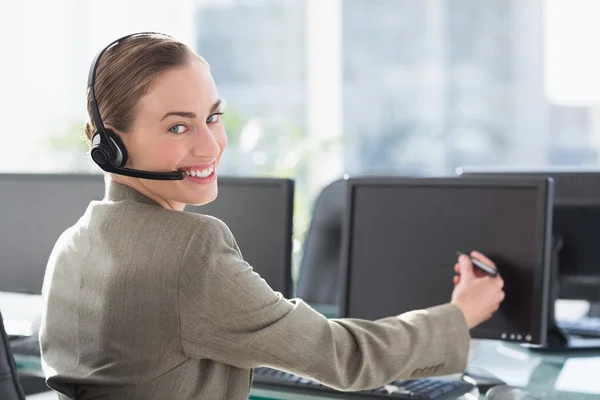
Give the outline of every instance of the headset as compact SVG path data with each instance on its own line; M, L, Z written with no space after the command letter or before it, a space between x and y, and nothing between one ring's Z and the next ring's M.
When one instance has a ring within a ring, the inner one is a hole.
M94 87L97 67L100 59L106 50L133 36L142 35L152 35L156 34L166 36L171 36L156 32L140 32L127 35L115 40L109 44L98 53L93 60L90 69L88 79L88 88L90 97L89 104L96 130L92 136L92 143L91 156L94 162L104 171L121 175L144 179L159 180L181 180L185 178L185 173L180 171L164 172L157 172L125 168L128 158L127 150L124 144L118 135L110 129L105 129L95 95Z

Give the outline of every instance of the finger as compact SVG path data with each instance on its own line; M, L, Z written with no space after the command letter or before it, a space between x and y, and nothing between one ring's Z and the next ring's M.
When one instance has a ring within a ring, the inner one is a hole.
M481 281L483 285L488 286L488 290L497 291L495 288L497 287L496 278L490 276L486 274L485 274L479 278L479 281Z
M487 276L487 274L485 272L480 269L476 267L473 268L473 269L475 277L482 278Z
M455 286L459 284L460 282L460 276L457 276L457 275L453 277L453 282Z
M481 253L477 251L473 251L470 253L471 257L472 257L484 263L497 269L495 263L487 257Z
M495 280L496 280L496 285L497 283L498 287L502 289L504 286L504 280L499 276L497 276Z
M460 274L460 264L457 262L454 266L454 272L458 274L459 272Z
M460 269L461 279L472 279L475 277L473 269L473 266L468 256L462 254L459 258Z

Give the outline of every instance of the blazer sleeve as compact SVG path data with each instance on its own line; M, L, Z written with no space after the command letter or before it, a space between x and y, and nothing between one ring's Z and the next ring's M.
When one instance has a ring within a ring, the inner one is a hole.
M288 300L272 290L264 280L243 260L233 237L226 225L218 219L206 217L200 224L192 236L182 259L178 300L181 342L184 353L191 358L213 360L244 369L266 366L291 372L300 376L313 378L328 386L341 390L361 390L379 387L394 380L463 372L466 366L470 336L463 314L455 305L447 304L374 321L351 319L328 319L300 300Z

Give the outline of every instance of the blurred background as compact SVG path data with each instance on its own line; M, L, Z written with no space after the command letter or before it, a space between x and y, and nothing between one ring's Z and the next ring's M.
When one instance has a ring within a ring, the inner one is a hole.
M230 141L220 172L227 175L294 177L296 181L295 222L295 249L297 253L309 222L314 198L325 185L345 174L450 175L460 166L508 165L525 166L600 164L600 53L595 50L600 31L600 1L594 0L123 0L2 0L0 7L0 121L4 150L0 162L0 172L101 172L90 161L82 127L86 118L85 90L89 63L97 51L115 38L136 31L163 31L187 43L209 62L221 95L229 103L224 118Z

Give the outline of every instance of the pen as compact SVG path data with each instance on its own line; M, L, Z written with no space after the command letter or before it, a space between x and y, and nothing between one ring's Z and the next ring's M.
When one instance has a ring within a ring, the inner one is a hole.
M462 252L458 251L456 251L457 256L463 255L463 254L467 256L470 260L474 266L475 266L485 273L489 276L493 277L497 277L499 275L498 274L497 270L490 266Z

